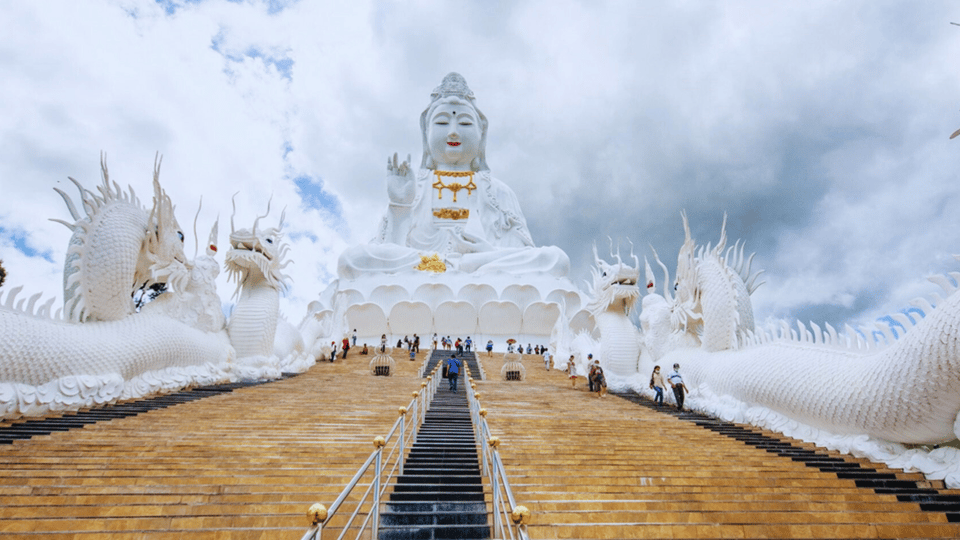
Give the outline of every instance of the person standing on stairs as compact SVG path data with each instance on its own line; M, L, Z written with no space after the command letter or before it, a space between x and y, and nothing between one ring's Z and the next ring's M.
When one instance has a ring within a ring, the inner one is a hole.
M688 391L679 372L680 365L677 363L673 364L674 371L669 375L668 380L673 390L677 403L677 410L682 411L686 391Z
M587 376L589 388L589 390L591 393L595 391L594 385L593 368L594 365L592 352L591 354L588 354L587 361L587 368L588 372Z
M571 355L568 361L567 366L567 371L569 378L572 382L572 388L575 389L576 387L577 376L576 371L575 356Z
M457 392L457 382L462 365L460 360L452 355L448 361L448 369L449 389L453 392Z
M660 370L660 366L656 365L652 373L650 383L650 388L655 390L656 394L654 401L658 407L663 406L663 391L665 387L663 376Z
M597 393L597 397L600 398L606 394L607 385L603 371L599 363L596 363L591 367L589 376L592 386Z

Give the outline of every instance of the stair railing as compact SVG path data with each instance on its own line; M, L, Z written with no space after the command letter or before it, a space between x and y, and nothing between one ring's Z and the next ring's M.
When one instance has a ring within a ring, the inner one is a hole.
M478 375L480 380L485 380L485 370L482 363L480 356L479 351L474 351L474 357L480 372Z
M373 442L375 449L329 508L319 503L311 506L307 513L312 525L303 536L301 540L322 540L325 530L335 530L330 524L347 499L360 484L365 475L372 473L367 489L356 503L355 509L343 525L336 539L341 540L346 536L361 510L369 506L369 512L359 527L355 538L359 539L369 528L369 538L378 539L380 520L380 507L383 496L395 474L403 474L403 463L407 446L416 442L417 433L439 385L440 378L435 369L433 374L421 383L421 390L412 392L412 399L407 406L398 408L399 417L387 435L376 437ZM407 421L408 413L412 417ZM388 454L384 458L385 448Z
M489 479L492 494L493 538L517 540L529 540L527 525L531 519L528 507L517 505L498 449L500 442L498 437L492 436L486 419L487 411L481 407L479 400L481 394L476 390L476 386L467 369L466 373L468 386L467 395L476 438L481 449L482 474Z

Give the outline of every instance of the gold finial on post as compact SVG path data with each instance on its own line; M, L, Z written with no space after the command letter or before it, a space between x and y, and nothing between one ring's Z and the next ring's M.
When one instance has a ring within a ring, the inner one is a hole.
M316 525L325 521L328 516L328 510L323 504L315 503L307 510L307 516L311 523L311 525Z
M530 522L531 514L530 510L526 507L522 505L519 505L513 509L511 513L511 519L515 525L525 525Z

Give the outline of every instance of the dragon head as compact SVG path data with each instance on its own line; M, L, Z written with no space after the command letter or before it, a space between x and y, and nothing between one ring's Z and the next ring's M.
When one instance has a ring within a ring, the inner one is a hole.
M282 243L283 236L281 232L285 216L284 212L277 227L265 228L258 227L260 219L264 218L270 213L270 203L268 202L267 213L263 216L258 216L254 222L253 228L236 230L231 215L230 249L226 255L225 266L231 278L236 278L238 283L236 296L244 284L254 280L264 280L269 286L279 289L286 289L289 277L281 272L291 261L283 260L289 249L287 244Z
M153 181L154 195L154 203L149 216L145 250L149 279L146 285L157 283L164 283L168 292L183 291L189 276L190 266L184 252L184 235L175 215L175 207L166 192L161 187L159 181L160 164L162 160L159 156L155 164Z
M591 291L592 302L586 308L595 315L614 306L621 309L627 315L641 294L638 285L640 270L639 259L633 254L631 245L631 255L635 264L631 266L621 259L619 249L614 254L611 241L611 255L616 259L616 263L610 264L599 258L595 244L593 250L595 261L595 266L592 270L593 280Z

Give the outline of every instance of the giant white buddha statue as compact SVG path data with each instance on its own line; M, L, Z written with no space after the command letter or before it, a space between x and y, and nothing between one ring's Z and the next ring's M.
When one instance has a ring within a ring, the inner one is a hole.
M423 153L420 168L414 172L408 160L398 164L397 154L387 160L387 185L389 204L378 235L370 244L350 248L340 256L338 268L339 277L353 279L372 272L381 273L415 272L424 257L434 256L443 262L447 272L474 273L504 272L518 274L544 272L559 277L567 276L569 269L569 257L558 247L535 247L515 193L504 183L491 175L485 156L488 120L475 105L474 96L463 77L451 72L431 94L431 102L421 115L420 122L423 140Z
M438 332L494 335L527 327L532 336L548 332L561 310L580 310L582 293L568 280L569 257L556 246L536 247L530 235L517 196L506 184L492 176L486 160L488 120L476 106L474 95L461 75L451 72L431 94L431 101L420 117L423 151L420 167L414 170L410 158L401 162L395 154L387 160L388 207L376 237L369 243L348 248L338 260L338 277L321 296L321 303L329 313L345 314L350 329L357 328L360 334L379 337L382 333Z

